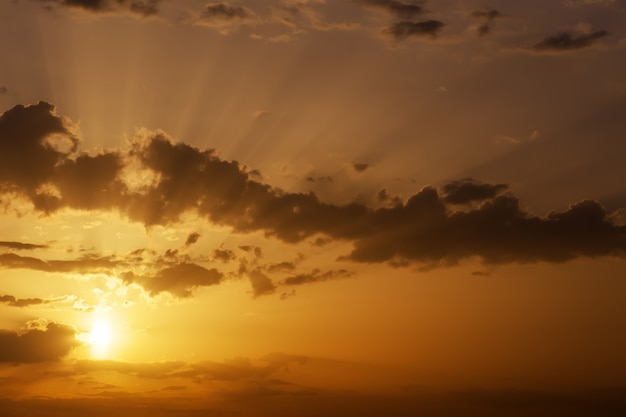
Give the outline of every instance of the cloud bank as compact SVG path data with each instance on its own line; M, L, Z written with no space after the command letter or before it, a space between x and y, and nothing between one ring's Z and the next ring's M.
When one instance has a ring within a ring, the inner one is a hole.
M230 227L240 234L259 232L288 243L300 242L311 237L323 237L352 242L354 249L341 259L357 262L377 262L442 264L477 256L487 263L538 262L559 262L581 257L624 256L626 248L626 229L597 201L581 201L562 211L554 211L542 217L524 211L506 184L487 184L469 179L453 181L438 189L428 186L392 207L372 208L360 203L341 205L322 202L314 193L286 192L255 180L240 162L221 160L213 150L202 150L173 140L159 131L133 139L128 149L108 151L93 155L80 152L78 140L73 135L70 121L56 114L52 105L43 102L32 106L17 106L0 116L0 188L5 195L15 195L30 201L34 210L48 214L67 208L86 210L115 210L133 221L140 222L147 226L176 224L184 213L194 213L212 223ZM190 280L172 288L170 273L165 269L148 281L140 277L131 277L131 281L150 283L149 290L155 293L165 290L184 296L195 286L218 283L220 278L217 272L179 265L173 268L195 268L186 275ZM0 256L0 262L6 267L28 264L39 270L110 267L112 260L84 258L79 260L52 263L8 253ZM131 181L137 170L149 173L150 181L141 184ZM258 290L262 292L271 288L257 275Z

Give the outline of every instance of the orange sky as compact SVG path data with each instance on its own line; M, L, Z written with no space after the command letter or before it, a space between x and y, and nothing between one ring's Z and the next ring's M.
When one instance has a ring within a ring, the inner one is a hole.
M188 0L19 0L0 3L0 415L14 416L142 415L151 416L417 416L597 416L626 414L626 289L625 144L626 118L626 2L619 0L500 1L324 0L270 0L219 2Z

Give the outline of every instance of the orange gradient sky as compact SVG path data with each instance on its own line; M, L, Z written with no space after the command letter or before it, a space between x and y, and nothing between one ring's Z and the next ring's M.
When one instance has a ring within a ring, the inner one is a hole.
M626 117L626 3L622 0L495 1L331 0L243 0L230 2L186 0L21 0L0 2L0 415L5 416L344 416L614 416L626 414L626 184Z

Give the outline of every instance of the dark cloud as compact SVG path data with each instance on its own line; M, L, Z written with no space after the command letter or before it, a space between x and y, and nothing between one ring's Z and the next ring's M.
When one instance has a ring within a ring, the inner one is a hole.
M606 30L602 30L591 33L577 36L564 32L547 38L534 45L532 48L536 51L541 52L561 52L581 49L590 47L609 34Z
M353 276L354 274L351 272L343 269L339 270L328 271L323 273L318 269L316 269L309 273L298 274L287 278L282 281L282 284L287 285L300 285L304 284L320 282L337 279L346 278Z
M12 269L28 269L47 272L84 273L108 272L121 265L121 262L110 257L85 256L77 259L69 260L52 260L46 261L38 258L21 256L11 253L0 254L0 267Z
M377 193L376 198L379 203L385 204L398 205L402 205L402 199L398 196L391 195L386 189L382 189Z
M471 16L478 19L482 19L485 23L482 24L477 27L477 32L479 36L483 36L488 34L492 31L495 19L505 16L497 10L493 9L489 10L472 12Z
M75 337L75 330L71 327L55 323L49 323L42 329L36 328L30 329L21 334L12 331L4 330L0 330L0 362L19 363L28 363L54 361L58 360L69 353L78 343Z
M536 217L521 210L517 199L510 195L501 195L483 202L479 207L465 211L450 210L434 188L426 187L400 207L378 209L374 214L372 222L378 225L379 231L355 240L355 250L345 259L363 262L376 262L404 260L423 263L456 262L461 259L477 255L487 263L524 262L559 262L581 257L622 256L626 255L626 227L614 224L605 209L596 201L583 201L573 205L565 211L549 213L546 217Z
M0 241L0 247L3 247L16 250L30 250L47 248L48 246L47 245L35 244L26 243L20 242L4 241Z
M185 242L184 246L187 247L188 247L197 242L201 236L199 233L195 232L190 234L189 234Z
M214 2L208 4L198 13L194 16L194 24L210 27L215 29L224 34L229 32L243 25L251 24L259 19L254 11L247 7L238 5L233 5L227 2Z
M436 20L428 20L426 21L417 22L405 21L397 22L386 28L382 32L383 34L391 37L397 40L403 40L412 37L422 37L427 36L432 37L436 37L441 28L445 27L445 24Z
M254 298L262 295L274 294L276 287L270 278L258 269L252 271L248 272L248 276L252 287Z
M384 10L396 16L407 19L423 14L425 11L422 5L424 1L415 1L385 0L354 0L359 3L367 6L379 9Z
M148 291L154 296L162 292L167 292L177 297L184 298L192 296L193 290L199 287L210 286L219 284L223 277L223 274L214 268L208 269L196 264L190 263L182 263L162 269L152 276L138 275L131 271L119 274L126 283L135 283L140 285Z
M72 8L94 13L123 12L129 12L139 16L146 17L156 15L159 11L158 7L162 0L36 0L43 3L48 7L54 6L61 7Z
M332 182L334 181L332 177L330 176L322 176L316 177L310 176L306 178L307 183L308 182Z
M11 295L0 295L0 304L5 304L9 306L18 307L25 307L33 305L45 304L50 302L50 300L46 300L38 298L19 299Z
M464 179L451 182L442 187L442 191L444 195L444 199L447 203L456 204L465 204L478 201L482 201L493 198L509 189L507 184L487 184L478 182L472 179Z
M252 179L245 168L236 161L221 160L213 150L203 150L181 143L175 143L160 132L133 140L129 151L121 151L92 156L76 153L76 143L70 140L68 149L56 149L48 140L51 133L67 134L66 121L53 113L53 107L45 103L29 107L18 106L0 116L0 180L5 189L32 200L36 210L51 213L64 207L91 210L115 210L147 226L174 224L186 213L194 213L216 224L230 227L237 233L261 232L285 242L296 243L309 238L338 239L352 242L355 250L343 259L362 262L390 262L394 264L454 262L467 257L478 257L489 263L514 262L562 261L579 257L624 256L626 247L625 229L597 202L585 201L572 205L569 209L539 217L522 210L506 184L488 184L466 179L445 184L440 191L428 186L405 201L393 198L393 206L373 209L360 203L338 205L321 202L315 193L286 192ZM176 252L168 260L173 265L159 264L161 271L151 278L135 280L152 292L169 291L176 295L188 296L193 286L217 284L222 276L216 271L210 273L198 266L192 266ZM88 268L103 269L125 266L121 260L93 257L64 261L45 261L8 253L0 255L0 265L9 268L28 268L46 271L82 271ZM122 171L136 166L153 174L156 181L139 189L132 188L120 179ZM259 272L252 280L256 295L273 292L273 284ZM259 258L262 252L257 246L243 245L238 248ZM42 194L54 199L54 204L43 208L40 201ZM183 268L164 272L166 267ZM88 193L89 199L81 197L80 192ZM184 263L188 266L172 266Z
M283 262L271 264L267 267L267 271L271 273L279 272L292 271L296 268L295 262L291 262L285 261Z
M215 249L213 252L213 259L226 263L233 261L237 258L234 252L230 250L226 249Z
M363 172L369 168L369 164L365 163L358 163L354 162L356 163L352 163L352 168L357 172Z
M478 18L482 18L487 20L490 21L503 16L504 15L497 10L493 9L492 10L484 11L477 11L472 13L472 17Z

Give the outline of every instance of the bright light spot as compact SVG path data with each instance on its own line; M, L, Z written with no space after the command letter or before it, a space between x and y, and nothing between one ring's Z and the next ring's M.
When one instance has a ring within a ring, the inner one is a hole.
M92 355L97 358L107 357L108 349L111 343L112 335L110 327L108 323L102 319L98 319L93 324L88 339L92 349Z

